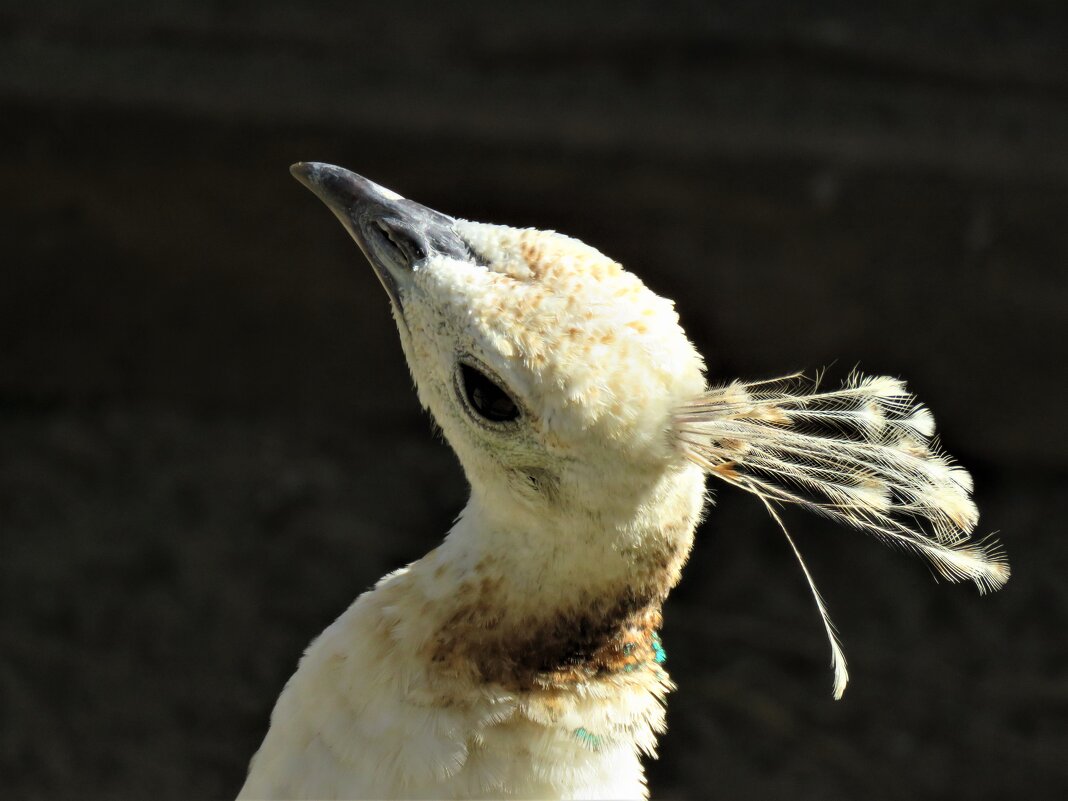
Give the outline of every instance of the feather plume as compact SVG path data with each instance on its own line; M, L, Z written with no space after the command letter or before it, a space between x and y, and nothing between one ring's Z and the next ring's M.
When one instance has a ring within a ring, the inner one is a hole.
M970 475L939 448L934 436L934 419L898 379L852 374L838 390L820 391L818 383L798 374L761 382L734 382L708 391L675 411L674 422L677 439L686 456L718 478L758 496L787 538L806 575L831 644L836 698L840 698L848 678L842 651L825 605L800 554L774 506L793 503L867 532L892 545L917 552L927 558L939 575L952 582L972 580L981 592L996 591L1010 578L1008 562L996 541L968 539L978 520Z

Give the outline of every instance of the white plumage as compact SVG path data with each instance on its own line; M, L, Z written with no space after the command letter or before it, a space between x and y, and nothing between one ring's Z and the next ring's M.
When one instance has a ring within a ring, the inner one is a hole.
M704 506L706 473L758 495L778 522L775 504L797 503L921 552L950 580L972 579L983 589L997 588L1009 577L1007 564L995 547L966 541L977 520L967 473L930 445L933 420L894 379L855 379L838 392L823 393L793 383L706 386L703 361L678 324L673 305L595 249L560 234L461 221L436 213L335 166L299 163L293 173L328 204L365 253L390 297L401 340L419 395L459 456L471 485L471 499L442 544L424 558L382 579L312 643L276 704L267 736L252 762L240 798L643 798L647 795L641 757L654 755L670 684L658 635L661 604L678 579ZM817 593L835 657L837 696L845 686L844 659Z

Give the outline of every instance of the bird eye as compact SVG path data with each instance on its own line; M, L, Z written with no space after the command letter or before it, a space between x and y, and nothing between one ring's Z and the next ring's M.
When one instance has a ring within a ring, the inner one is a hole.
M508 393L478 369L466 363L461 363L459 373L461 389L470 409L485 420L496 423L511 422L519 417L520 409Z

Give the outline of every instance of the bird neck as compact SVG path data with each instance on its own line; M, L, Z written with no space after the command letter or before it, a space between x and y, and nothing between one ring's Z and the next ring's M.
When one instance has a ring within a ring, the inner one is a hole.
M688 471L670 478L626 519L607 520L579 516L568 523L489 509L476 492L444 543L420 562L417 573L434 589L424 592L435 600L428 647L431 661L440 672L465 673L477 681L497 683L516 690L571 684L635 669L635 664L661 662L663 655L656 632L661 623L661 607L688 556L703 500L703 477Z

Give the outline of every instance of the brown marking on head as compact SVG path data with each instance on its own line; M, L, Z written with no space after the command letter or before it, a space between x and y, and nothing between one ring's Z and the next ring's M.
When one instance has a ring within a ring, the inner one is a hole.
M521 236L519 244L521 256L535 278L539 278L547 266L544 262L544 255L541 243L528 236Z

